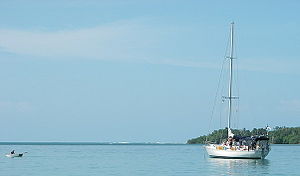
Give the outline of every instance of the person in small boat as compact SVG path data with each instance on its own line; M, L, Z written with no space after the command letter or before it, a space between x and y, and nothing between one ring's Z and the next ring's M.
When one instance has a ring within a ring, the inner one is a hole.
M13 155L14 153L15 155L15 150L12 150L10 153Z

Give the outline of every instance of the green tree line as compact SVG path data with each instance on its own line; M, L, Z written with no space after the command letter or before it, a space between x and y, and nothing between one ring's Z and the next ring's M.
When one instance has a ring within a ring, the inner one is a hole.
M232 129L232 132L237 136L246 136L263 135L267 135L267 133L270 140L270 143L277 144L300 144L300 127L280 127L276 126L274 129L268 132L267 131L267 130L263 128L259 128L257 129L255 128L251 131L244 128L245 129ZM187 143L190 144L204 144L207 142L205 141L216 143L220 143L227 139L227 128L224 129L214 130L211 134L202 136L188 140Z

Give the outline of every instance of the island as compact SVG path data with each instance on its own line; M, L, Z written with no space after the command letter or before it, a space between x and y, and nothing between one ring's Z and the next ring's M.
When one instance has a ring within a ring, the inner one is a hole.
M300 127L286 127L284 126L282 127L277 126L270 131L268 131L264 128L260 128L256 129L255 127L252 131L245 129L232 129L232 132L237 136L244 136L265 135L269 134L268 135L271 144L300 144ZM187 141L187 144L205 144L207 140L208 141L212 143L220 143L225 140L227 139L227 128L224 129L214 130L211 134L200 136L196 138L191 139Z

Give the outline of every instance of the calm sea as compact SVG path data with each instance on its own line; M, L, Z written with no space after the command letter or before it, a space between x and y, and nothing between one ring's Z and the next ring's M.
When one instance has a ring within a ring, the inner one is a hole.
M0 145L0 176L98 176L100 175L107 176L187 176L220 175L283 175L300 175L300 145L272 145L272 150L265 160L248 160L226 159L216 159L208 158L202 145L143 145L139 144L131 145L81 145L78 143L71 145L19 145L14 145L6 143ZM14 148L17 152L28 151L23 158L8 158L4 155L12 150Z

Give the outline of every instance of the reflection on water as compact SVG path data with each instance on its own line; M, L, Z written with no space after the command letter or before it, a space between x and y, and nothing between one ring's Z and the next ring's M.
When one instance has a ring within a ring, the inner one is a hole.
M228 159L212 158L208 158L207 161L209 166L212 171L213 175L263 175L261 174L267 175L269 174L268 170L270 163L271 162L267 159Z

